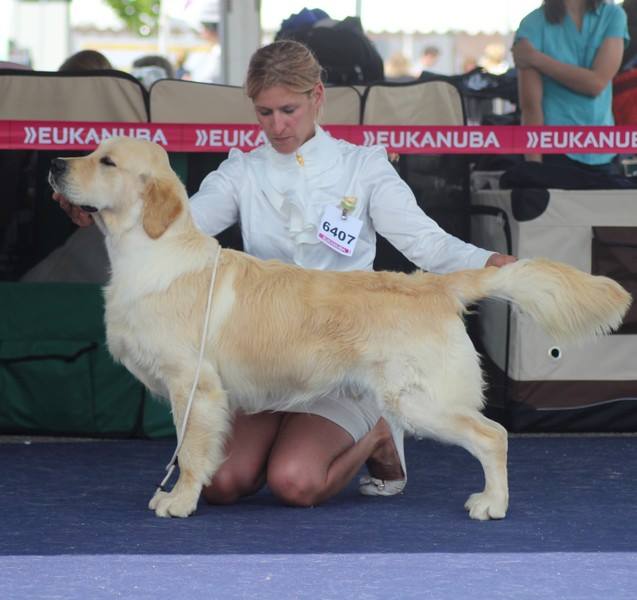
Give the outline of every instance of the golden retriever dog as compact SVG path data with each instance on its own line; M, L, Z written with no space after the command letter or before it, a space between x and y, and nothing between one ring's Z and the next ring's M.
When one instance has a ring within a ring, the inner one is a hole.
M208 484L224 459L224 442L234 409L262 410L265 401L272 410L290 410L309 399L337 393L353 398L371 394L388 417L399 421L409 433L460 445L477 458L484 470L485 490L470 495L465 506L471 518L483 520L504 518L508 507L507 458L507 430L483 416L483 379L479 358L467 334L462 316L467 306L487 296L508 300L535 319L546 331L561 339L606 333L619 325L632 299L615 281L547 260L522 260L504 267L467 270L449 274L370 272L329 272L309 270L220 248L216 240L198 231L191 218L186 191L170 167L166 151L154 143L128 138L111 138L86 157L53 160L50 175L51 185L72 203L93 211L105 235L111 263L111 280L105 288L105 322L110 353L153 392L169 399L177 431L181 430L190 393L195 381L207 312L209 319L199 375L179 454L179 477L170 493L158 489L148 506L160 516L186 517L195 511L203 485ZM214 270L215 283L210 307L207 302Z

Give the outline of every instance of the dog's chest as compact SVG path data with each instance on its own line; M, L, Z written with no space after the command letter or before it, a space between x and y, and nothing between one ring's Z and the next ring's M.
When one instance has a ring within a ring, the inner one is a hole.
M107 302L105 314L107 343L109 350L115 359L124 363L134 363L141 368L155 363L158 352L158 341L168 334L163 332L165 326L160 319L153 319L142 309L132 303L126 306Z

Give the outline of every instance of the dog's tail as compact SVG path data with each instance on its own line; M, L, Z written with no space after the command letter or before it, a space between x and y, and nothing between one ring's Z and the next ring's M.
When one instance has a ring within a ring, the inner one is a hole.
M631 296L621 285L607 277L591 275L565 264L544 259L524 259L500 268L491 267L479 270L449 274L451 287L462 302L467 305L484 298L492 297L510 301L534 319L549 334L557 339L572 339L608 333L620 326L623 318L631 303Z

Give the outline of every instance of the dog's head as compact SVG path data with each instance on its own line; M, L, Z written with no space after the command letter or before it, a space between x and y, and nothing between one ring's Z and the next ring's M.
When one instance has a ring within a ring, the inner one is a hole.
M141 224L147 235L154 239L160 237L184 210L187 197L183 186L171 168L166 151L159 145L148 141L125 137L115 137L103 141L94 152L84 157L52 159L49 175L49 181L54 190L60 193L72 204L78 205L90 212L98 212L109 232L113 234L119 234Z

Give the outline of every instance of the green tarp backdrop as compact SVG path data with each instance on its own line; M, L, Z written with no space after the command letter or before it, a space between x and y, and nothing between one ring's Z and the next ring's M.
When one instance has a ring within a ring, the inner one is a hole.
M114 362L106 347L103 320L103 301L100 286L92 284L56 283L3 283L0 287L0 433L73 435L109 437L163 437L175 434L168 404L155 398L121 366Z

